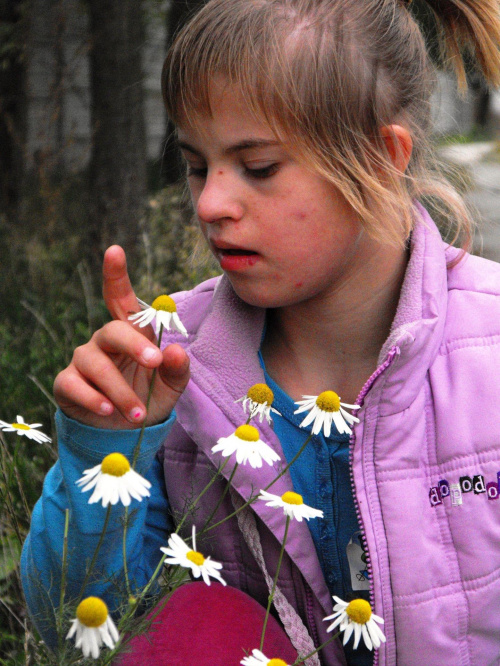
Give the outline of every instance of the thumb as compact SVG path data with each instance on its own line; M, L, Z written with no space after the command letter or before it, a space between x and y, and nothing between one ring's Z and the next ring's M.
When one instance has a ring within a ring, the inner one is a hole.
M175 393L178 393L177 400L185 389L190 377L190 363L189 358L185 350L178 344L170 344L163 351L163 364L158 368L160 377L164 384Z

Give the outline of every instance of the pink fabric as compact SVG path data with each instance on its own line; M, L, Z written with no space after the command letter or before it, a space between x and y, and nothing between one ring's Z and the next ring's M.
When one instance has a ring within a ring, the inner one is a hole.
M115 662L115 666L184 666L237 666L244 657L254 649L259 648L265 609L253 599L236 588L224 587L218 583L208 586L200 581L184 585L175 592L155 619L149 633L132 639L128 654ZM269 658L280 658L290 664L296 660L297 654L285 633L274 618L269 616L263 652Z
M363 390L352 442L353 481L361 526L367 542L374 611L385 619L384 630L388 640L377 653L378 666L442 664L446 666L497 666L500 662L500 473L500 265L469 255L449 270L446 264L456 257L456 250L446 248L433 221L421 206L417 204L418 218L412 237L411 255L391 333L380 354L380 365ZM177 421L162 449L166 487L173 513L182 512L187 496L196 496L211 479L219 460L211 451L218 437L226 436L242 423L240 399L252 384L264 379L257 355L266 313L240 302L224 277L177 296L178 312L191 335L185 343L191 358L192 378L177 406ZM307 626L317 645L327 638L323 618L331 612L332 605L307 525L295 521L291 524L278 585ZM219 526L203 546L203 552L224 564L225 579L265 604L266 584L233 519ZM261 502L253 505L268 572L275 570L285 521ZM239 467L232 486L244 500L274 477L274 470ZM323 666L346 664L337 640L321 653ZM201 525L225 486L215 483L195 519ZM281 446L267 421L257 424L263 439L282 456ZM293 488L287 473L272 488L277 495ZM229 500L220 507L217 518L231 514L233 509ZM187 520L184 527L187 535L192 527ZM167 335L164 341L181 341Z

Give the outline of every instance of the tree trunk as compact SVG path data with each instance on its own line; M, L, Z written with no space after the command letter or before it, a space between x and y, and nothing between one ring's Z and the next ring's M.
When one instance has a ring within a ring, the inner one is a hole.
M2 52L0 56L0 213L4 213L11 222L15 223L17 219L18 207L24 175L24 155L26 131L26 106L24 45L27 20L23 10L28 5L22 0L0 0L0 22L3 26L5 39L2 44Z
M166 131L166 135L161 157L162 167L161 173L162 177L162 183L165 185L176 183L180 180L183 174L182 164L179 151L174 136L174 126L167 118ZM170 10L167 16L167 50L170 45L173 37L191 15L196 11L204 4L205 0L173 0Z
M91 69L91 94L92 152L90 166L91 209L90 214L90 241L92 251L100 254L109 244L118 243L130 254L136 249L138 223L143 212L146 193L146 146L143 98L142 48L144 41L142 3L138 0L89 0L91 41L90 63Z

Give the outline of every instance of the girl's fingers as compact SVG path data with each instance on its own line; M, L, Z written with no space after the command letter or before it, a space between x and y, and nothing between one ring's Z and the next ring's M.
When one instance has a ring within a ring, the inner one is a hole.
M150 368L157 367L161 362L163 357L161 352L157 345L150 341L137 329L121 321L112 321L107 324L94 333L89 345L96 344L98 348L107 354L122 354L142 365Z
M110 357L96 346L90 354L87 347L91 348L92 342L87 345L77 348L74 353L73 360L74 367L84 380L94 387L115 406L125 419L132 423L142 422L146 412L144 405Z
M105 303L109 312L114 319L126 320L130 314L138 312L140 308L129 278L127 270L127 266L125 253L121 247L117 245L113 245L106 250L103 263L103 294Z
M179 395L183 392L190 378L190 373L189 369L190 365L189 358L185 350L179 344L170 344L163 351L163 362L159 369L159 374L164 384L168 386L173 392Z
M107 416L113 413L114 407L112 403L101 393L91 386L89 384L76 369L70 366L58 374L54 382L54 395L58 404L63 411L77 407L80 409L89 411L100 416Z

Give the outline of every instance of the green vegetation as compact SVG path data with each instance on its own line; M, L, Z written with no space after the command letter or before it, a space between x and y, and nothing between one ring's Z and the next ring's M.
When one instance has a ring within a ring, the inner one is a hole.
M76 346L87 341L93 332L109 319L100 295L100 277L91 267L100 264L101 258L87 255L84 241L88 199L83 177L41 178L31 184L32 193L22 202L20 218L15 225L0 215L0 264L2 268L0 286L0 420L13 423L19 413L27 423L43 423L41 430L55 438L54 423L55 405L52 398L52 383L57 373L67 365ZM32 633L20 585L18 564L22 543L29 529L31 510L40 495L44 476L57 457L57 446L38 443L12 433L0 433L0 664L16 665L49 663L37 636ZM138 225L137 252L128 260L131 277L139 297L150 302L155 296L188 288L217 273L214 265L195 250L199 240L199 232L185 203L181 187L170 187L155 194L150 200Z

